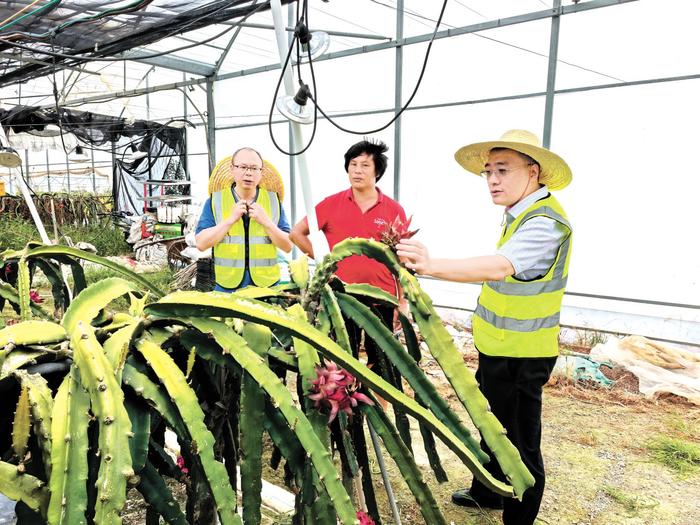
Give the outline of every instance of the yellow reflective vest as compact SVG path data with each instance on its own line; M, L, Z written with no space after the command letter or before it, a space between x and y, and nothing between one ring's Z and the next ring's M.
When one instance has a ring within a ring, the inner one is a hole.
M242 217L229 230L226 235L213 249L216 284L224 288L233 289L238 287L242 281L247 267L249 270L251 279L256 286L265 287L275 284L280 278L280 271L277 259L277 251L264 227L254 220L250 220L246 226ZM212 211L217 225L230 215L235 204L232 187L213 193L211 197ZM266 212L274 224L278 224L280 213L280 203L276 193L259 188L256 201Z
M546 216L562 224L568 232L560 246L554 262L545 275L537 279L522 281L510 276L500 281L484 282L476 310L472 318L474 344L481 353L491 356L524 358L531 357L552 357L558 355L559 347L558 343L560 310L568 275L571 241L571 227L563 209L556 199L551 195L534 203L507 226L498 246L502 246L528 220L537 216Z

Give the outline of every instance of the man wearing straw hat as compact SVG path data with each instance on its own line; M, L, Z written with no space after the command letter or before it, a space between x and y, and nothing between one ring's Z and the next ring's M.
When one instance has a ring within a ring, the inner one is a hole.
M288 234L290 228L278 194L260 187L265 165L261 155L254 148L244 147L232 154L230 167L233 174L233 185L214 192L204 205L196 230L196 245L201 252L213 246L214 267L216 284L215 291L229 292L251 285L266 287L278 282L281 274L277 258L277 248L289 253L292 247Z
M480 357L476 378L493 412L506 429L510 439L518 449L525 464L535 478L535 485L524 493L522 501L497 496L473 478L471 488L455 492L452 497L454 504L503 509L503 524L532 524L537 517L545 485L545 471L540 448L542 390L555 364L558 353L559 316L568 272L572 231L564 210L549 191L563 189L572 180L571 170L563 159L541 146L538 138L526 130L510 130L497 141L472 144L458 150L454 158L465 169L484 178L494 204L505 207L505 224L495 254L461 259L438 259L430 257L425 246L414 239L403 240L396 249L406 266L420 274L458 282L484 282L472 322L474 343ZM485 467L497 478L506 481L502 471L483 441L484 450L493 458Z

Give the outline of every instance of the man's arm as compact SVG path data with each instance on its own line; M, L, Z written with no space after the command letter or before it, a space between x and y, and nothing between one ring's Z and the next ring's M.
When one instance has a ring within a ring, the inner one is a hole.
M229 217L220 223L200 231L195 237L197 250L204 251L214 246L222 240L227 234L229 230L236 221L240 220L246 209L245 201L239 201L234 207L232 212Z
M285 252L291 251L292 245L289 238L289 234L279 228L278 224L275 224L259 203L254 203L248 206L248 214L251 220L255 220L261 225L262 225L274 245Z
M309 238L309 233L310 233L306 219L301 219L292 229L289 235L290 240L301 250L310 257L314 258L312 243Z
M397 245L397 254L408 269L414 270L421 275L430 275L442 279L460 282L498 281L512 275L516 272L510 261L502 255L490 255L459 259L433 259L429 257L428 251L422 243L413 239L406 239Z

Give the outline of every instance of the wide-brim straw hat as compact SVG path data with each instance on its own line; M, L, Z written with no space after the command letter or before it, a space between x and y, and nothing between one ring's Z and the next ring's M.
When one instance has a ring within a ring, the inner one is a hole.
M209 195L215 192L231 187L234 181L230 155L217 163L210 176L208 190ZM284 200L284 183L282 177L273 164L264 159L263 164L262 177L259 186L269 191L272 191L278 194L280 200Z
M503 134L500 140L470 144L459 149L455 154L455 160L466 170L478 175L483 171L491 150L495 148L505 148L524 153L539 163L540 167L539 182L551 190L560 190L567 186L572 180L572 171L566 162L556 154L542 147L540 139L534 134L525 130L510 130Z

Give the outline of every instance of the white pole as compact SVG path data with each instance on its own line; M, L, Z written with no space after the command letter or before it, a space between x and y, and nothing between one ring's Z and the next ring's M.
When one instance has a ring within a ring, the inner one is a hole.
M13 170L13 175L29 209L43 243L48 245L52 244L48 236L44 226L40 218L28 188L23 178L20 173L18 167Z
M313 197L308 175L308 171L305 154L296 155L297 172L299 176L306 210L309 230L309 238L313 247L315 260L319 262L329 251L325 235L319 232ZM285 25L282 15L281 0L271 0L270 4L274 25L281 66L284 66L288 50L288 46ZM292 140L292 148L301 148L303 143L301 124L291 120ZM295 96L291 67L284 71L283 78L286 94L290 96Z

